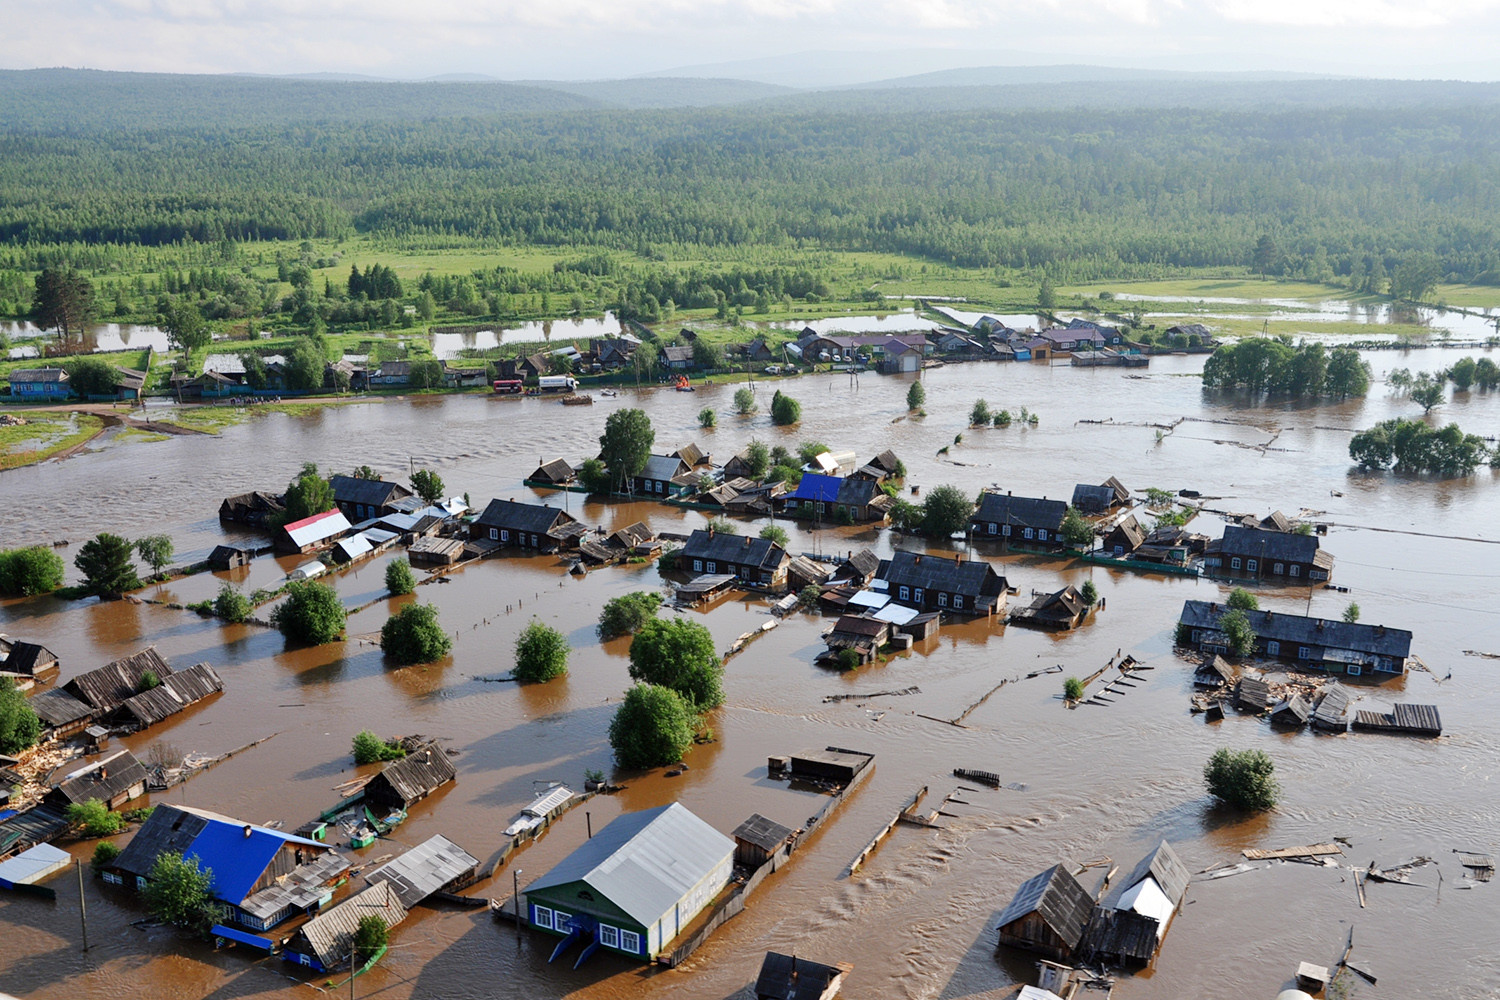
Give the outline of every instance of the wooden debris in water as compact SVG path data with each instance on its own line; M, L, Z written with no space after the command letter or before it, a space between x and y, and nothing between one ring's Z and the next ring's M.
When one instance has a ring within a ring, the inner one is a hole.
M991 772L961 768L956 768L952 770L955 776L976 782L994 788L999 788L1001 784L1000 776Z
M893 697L921 694L920 687L913 686L899 690L890 690L866 693L828 695L822 699L824 703L839 703L847 701L861 701L881 697Z
M1343 854L1342 850L1334 843L1325 843L1300 847L1292 847L1266 850L1262 849L1245 849L1242 853L1247 860L1265 860L1300 857L1316 857L1326 855Z

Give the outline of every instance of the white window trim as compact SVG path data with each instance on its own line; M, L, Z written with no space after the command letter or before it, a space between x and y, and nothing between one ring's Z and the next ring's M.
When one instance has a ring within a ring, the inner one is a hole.
M1290 568L1290 576L1295 577L1300 577L1301 573L1301 569L1300 565L1294 563Z
M1362 665L1355 663L1345 664L1345 674L1351 676L1361 676L1363 671Z
M620 934L621 940L620 949L631 954L640 954L641 950L640 935L632 931L621 929Z
M619 929L610 925L600 923L598 926L598 938L602 946L618 949L620 933Z
M948 606L948 594L945 592L939 592L938 597L938 605L945 608Z
M701 573L703 569L703 563L701 559L693 559L693 571Z
M1308 647L1302 646L1298 648L1298 658L1302 660L1306 660L1310 659L1310 651Z
M1247 572L1258 572L1258 561L1255 559L1248 559L1246 563L1246 568Z
M1010 536L1012 533L1011 529L1011 525L1007 524L1002 526L1002 535L1006 537Z
M1030 527L1026 527L1023 532L1023 536L1027 539L1032 539L1034 536L1034 529Z
M956 609L963 609L964 605L964 599L963 595L954 594L953 599L953 607Z
M1273 575L1285 575L1285 564L1281 562L1277 562L1273 564Z
M924 593L923 588L915 588L914 593L914 600L920 604L923 600L923 595Z
M489 529L489 536L491 540L500 540L499 533L497 529L493 527Z
M1238 570L1242 568L1242 560L1238 557L1233 557L1231 560L1231 569Z
M1278 656L1280 652L1280 641L1270 640L1266 644L1266 651L1268 656Z
M534 915L533 916L533 922L536 927L547 929L553 929L553 912L550 908L539 905L533 904Z
M566 933L568 929L568 923L571 919L571 914L561 910L554 909L553 914L553 930Z
M899 599L904 600L910 600L910 590L908 586L902 585L899 591Z

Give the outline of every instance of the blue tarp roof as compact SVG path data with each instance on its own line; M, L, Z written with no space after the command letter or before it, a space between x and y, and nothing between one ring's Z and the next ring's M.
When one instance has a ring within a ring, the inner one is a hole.
M796 490L788 497L800 500L808 500L834 503L843 482L842 478L813 473L805 473L801 479Z
M214 936L244 944L269 952L275 947L275 941L244 932L222 924L213 925L210 933Z
M248 826L250 834L246 837L247 824L233 824L218 820L210 820L183 855L198 858L201 868L212 869L215 895L221 900L237 903L249 894L280 848L287 843L302 844L324 850L327 845L262 827Z

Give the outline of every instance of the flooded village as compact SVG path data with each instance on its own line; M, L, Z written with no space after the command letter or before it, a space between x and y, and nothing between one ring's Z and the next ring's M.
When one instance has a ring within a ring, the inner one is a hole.
M1366 351L1376 379L1367 397L1313 405L1202 390L1208 329L1180 332L1202 351L1145 355L1082 320L1037 334L952 314L949 328L847 337L811 329L794 356L764 346L737 378L527 394L510 388L550 377L529 357L472 394L374 398L297 413L260 412L217 433L117 444L0 475L7 511L0 546L56 545L67 562L96 533L171 535L183 574L112 601L45 596L0 602L0 654L55 739L26 764L0 822L0 989L36 998L147 989L164 997L292 996L309 988L391 996L778 997L1270 997L1296 987L1316 996L1488 996L1500 989L1489 881L1497 826L1491 789L1500 625L1486 595L1500 503L1490 468L1458 480L1359 472L1348 459L1351 434L1413 408L1379 381L1403 356ZM629 636L600 640L594 628L606 601L639 590L664 596L658 615L706 625L723 660L725 700L680 764L644 771L616 767L607 731L630 681ZM157 856L176 851L212 867L222 919L201 939L150 920L139 894ZM653 454L619 495L601 499L578 484L610 415L631 408L650 418ZM296 646L267 624L286 580L331 585L350 617L342 642ZM1204 764L1223 749L1264 751L1282 788L1276 809L1244 814L1204 792ZM380 651L381 626L412 601L434 605L453 651L435 663L397 667ZM533 620L562 631L572 649L566 676L547 683L510 683L517 636ZM71 835L66 805L94 798L135 817L115 859L90 871L95 841ZM305 462L332 477L333 509L269 529ZM901 530L902 510L949 486L965 505L947 538ZM264 599L240 625L194 611L227 581ZM356 766L350 740L364 729L403 742L401 759ZM1446 414L1476 431L1493 423L1493 393L1456 395ZM375 912L391 929L380 955L350 954L360 918ZM751 443L784 449L796 482L770 481ZM384 570L406 558L417 572L415 596L390 597ZM187 392L232 399L233 373L214 369ZM777 390L800 404L800 421L778 426L769 413ZM443 496L417 497L415 471L440 473ZM975 427L976 399L1017 418Z

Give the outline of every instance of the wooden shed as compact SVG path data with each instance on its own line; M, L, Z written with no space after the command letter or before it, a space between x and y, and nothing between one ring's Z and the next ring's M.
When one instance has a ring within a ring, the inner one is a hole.
M449 757L436 742L429 742L403 758L390 762L365 786L364 795L367 801L381 808L405 810L447 783L456 780L456 771Z
M34 681L56 674L59 668L59 658L45 647L38 644L0 636L0 675L10 675L20 688L25 689Z
M93 721L94 713L92 708L66 691L58 689L44 692L31 698L28 703L42 722L44 735L49 734L58 739L65 739L82 731Z
M61 808L97 799L111 809L115 809L129 801L145 794L148 774L144 766L129 750L122 749L97 762L69 773L46 797L46 801Z
M999 944L1037 952L1058 960L1068 960L1079 947L1094 909L1093 900L1069 871L1069 865L1059 863L1023 883L998 920Z
M382 881L371 885L301 926L285 943L284 956L286 961L324 972L331 971L348 963L352 952L354 937L361 919L369 915L379 916L391 928L406 918L407 910L401 903L395 888L391 883Z
M161 682L173 673L172 667L156 652L155 647L149 647L130 656L111 662L105 666L78 676L67 682L62 689L91 707L97 719L116 711L128 700L145 689L148 673Z
M220 571L238 568L246 565L250 562L252 554L250 550L222 544L214 548L206 561L211 570Z
M124 717L125 724L135 729L143 729L158 723L215 694L222 692L224 685L218 674L206 663L201 663L185 670L173 673L161 679L161 683L126 700L116 714Z
M1284 702L1274 708L1270 715L1270 721L1275 725L1298 728L1307 724L1312 714L1312 709L1308 702L1299 694L1294 693Z
M1259 678L1242 677L1236 688L1236 706L1240 711L1256 713L1264 712L1270 707L1271 697L1269 687L1265 681Z
M1215 688L1221 685L1234 683L1234 670L1221 656L1214 654L1205 660L1195 671L1193 677L1194 686L1209 688Z
M735 857L737 863L756 869L768 860L794 836L794 831L755 812L732 832L736 847Z
M832 966L774 952L766 952L755 986L756 1000L829 1000L838 994L845 976L852 972L853 966L847 963L837 963Z

